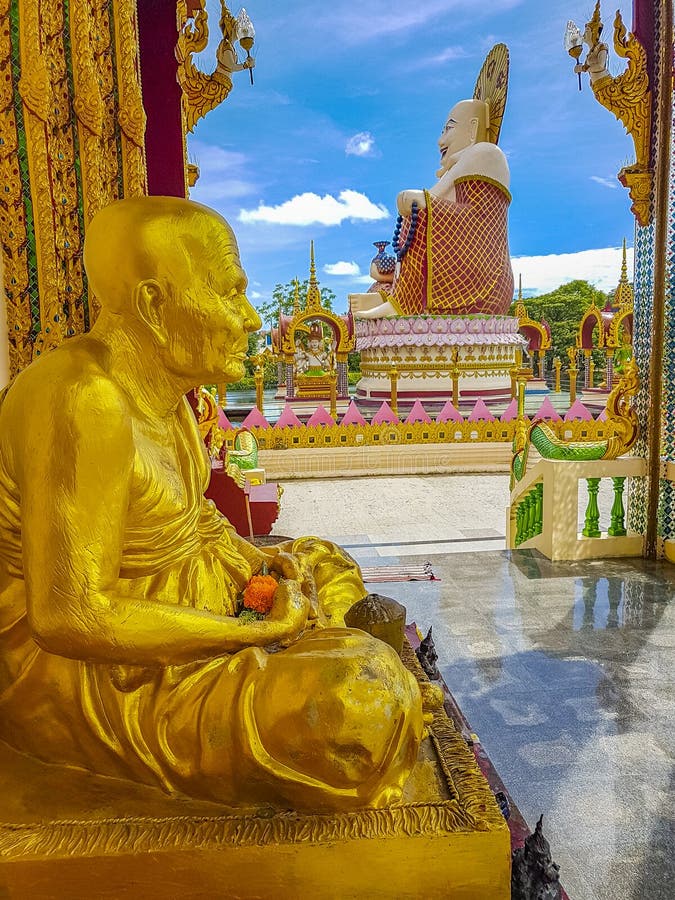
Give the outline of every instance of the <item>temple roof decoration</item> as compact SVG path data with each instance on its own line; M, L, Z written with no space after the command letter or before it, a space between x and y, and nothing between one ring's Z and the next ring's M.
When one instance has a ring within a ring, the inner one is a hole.
M518 319L518 329L528 342L528 351L546 351L552 347L550 325L543 319L539 322L531 318L528 313L522 297L522 276L519 276L519 281L518 296L515 307L514 314Z
M576 348L587 351L595 349L617 350L623 345L622 330L632 340L633 314L633 290L628 280L627 274L626 243L625 238L623 242L622 262L620 279L612 301L608 301L602 310L594 303L589 306L580 322L576 339ZM595 330L597 324L597 338Z
M306 298L303 306L300 298L299 281L295 279L293 311L291 316L279 311L278 327L271 330L272 348L275 355L284 357L289 363L293 360L297 349L296 342L296 334L306 334L310 332L309 323L317 320L325 324L331 329L335 343L336 358L338 362L346 361L347 354L355 349L354 321L351 314L338 315L323 305L320 287L316 272L314 245L313 240L310 244L310 274Z
M314 249L314 242L311 240L310 249L310 276L306 302L306 310L314 310L323 309L321 295L318 281L316 275L316 271Z
M634 300L634 294L633 289L628 280L627 273L626 248L626 241L624 237L623 243L622 258L622 264L620 280L615 292L613 306L621 309L630 308L632 311Z

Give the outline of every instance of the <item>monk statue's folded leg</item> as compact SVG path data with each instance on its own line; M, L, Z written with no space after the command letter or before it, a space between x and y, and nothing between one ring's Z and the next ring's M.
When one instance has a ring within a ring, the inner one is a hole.
M271 654L251 648L217 664L208 664L175 687L163 704L160 752L165 773L171 770L170 780L187 794L234 804L264 804L308 810L346 809L388 805L400 798L403 787L415 763L423 729L422 708L418 684L389 646L356 629L328 628L308 633L286 650Z

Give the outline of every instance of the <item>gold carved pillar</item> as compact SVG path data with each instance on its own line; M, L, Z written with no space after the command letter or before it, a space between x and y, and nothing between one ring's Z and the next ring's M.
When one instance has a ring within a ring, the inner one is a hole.
M62 0L0 0L0 65L4 74L0 82L0 180L5 187L0 215L10 374L14 375L38 355L58 345L66 337L86 331L94 321L99 307L90 295L82 265L82 247L87 223L100 208L121 197L146 193L144 135L145 121L140 88L135 0L92 0L67 4Z

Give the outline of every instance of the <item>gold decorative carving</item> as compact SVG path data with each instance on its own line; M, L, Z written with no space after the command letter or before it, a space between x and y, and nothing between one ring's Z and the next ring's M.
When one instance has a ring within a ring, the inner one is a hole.
M456 421L407 424L403 422L372 425L299 426L282 428L251 428L261 450L277 450L315 448L378 446L394 444L495 443L512 442L517 425L517 419L507 422L482 420L475 422L465 420L461 422ZM576 441L595 441L603 439L615 431L604 421L574 420L566 422L549 422L549 426L560 439ZM216 426L218 440L229 449L234 449L234 430L223 431ZM529 429L531 422L526 416L523 420Z
M4 272L10 351L10 372L15 375L37 355L61 343L66 335L81 333L97 315L97 299L87 296L81 261L83 227L98 210L120 196L146 193L144 142L145 117L140 90L135 0L94 0L66 5L60 0L19 0L16 9L18 31L11 26L11 4L1 0L0 69L0 126L4 142L0 146L0 174L4 188L0 202ZM21 121L25 149L19 150L17 115ZM119 157L123 162L123 181L119 171ZM119 106L114 83L118 82Z
M66 322L59 294L64 274L60 266L59 253L68 243L68 236L60 229L71 210L77 210L77 198L73 197L71 180L67 177L68 164L72 159L72 137L69 142L68 125L69 107L63 41L63 15L56 0L46 0L38 5L26 0L21 0L19 7L21 76L19 90L22 101L35 236L35 250L37 262L41 329L34 339L32 350L33 356L57 345L64 338Z
M12 77L10 11L10 0L0 0L0 132L4 140L0 146L0 183L4 186L0 198L0 226L2 230L5 291L9 332L9 353L10 371L15 372L29 363L31 356L31 347L28 339L31 325L27 245L28 240L18 156L18 139L16 115L14 107L14 85Z
M645 48L633 33L628 33L618 10L614 22L614 47L617 54L628 61L627 69L618 76L612 77L609 72L595 79L591 78L591 85L597 100L621 121L634 143L636 162L622 168L618 175L619 181L628 188L632 203L631 209L640 225L648 225L651 215L649 199L651 186L650 155L651 127L651 95ZM599 43L599 32L597 23L593 32L595 44L590 50L606 47ZM599 19L599 0L593 17Z
M115 13L115 35L119 101L118 120L121 132L122 155L124 175L124 195L128 197L147 194L147 173L145 151L146 114L143 105L140 72L136 8L136 0L112 0Z
M639 423L638 416L632 405L640 386L638 370L636 360L632 358L626 362L623 374L618 384L611 392L607 402L607 427L614 433L609 440L608 450L604 458L613 459L626 453L633 446L639 435Z
M178 70L177 77L183 93L183 111L185 128L189 132L193 131L197 121L225 100L232 88L231 70L221 63L222 52L233 53L232 43L236 35L236 20L231 14L224 0L221 0L221 16L219 24L222 35L222 39L217 50L218 63L213 73L207 74L198 69L193 60L194 54L204 51L208 42L208 19L205 0L198 0L199 6L189 18L186 0L178 0L177 15L179 35L176 47L176 57L178 61Z

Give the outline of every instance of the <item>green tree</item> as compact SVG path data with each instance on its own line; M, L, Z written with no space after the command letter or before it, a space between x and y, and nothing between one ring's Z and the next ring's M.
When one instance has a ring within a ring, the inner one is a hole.
M526 299L525 303L529 316L533 319L540 321L544 319L550 325L553 355L560 357L565 368L567 364L567 348L575 345L579 324L587 308L594 302L601 309L607 301L607 295L584 280L574 280L559 287L549 293Z
M257 306L258 311L264 324L270 327L275 327L278 321L279 307L287 315L292 315L295 299L295 281L284 284L277 283L272 292L270 300ZM333 305L337 297L330 288L322 287L320 291L323 306L329 310L333 310ZM298 293L301 308L305 306L309 284L308 280L299 283Z

